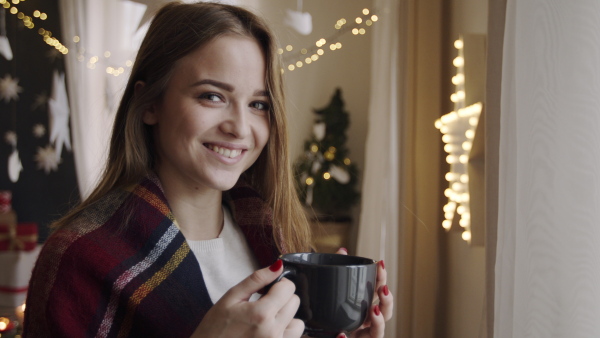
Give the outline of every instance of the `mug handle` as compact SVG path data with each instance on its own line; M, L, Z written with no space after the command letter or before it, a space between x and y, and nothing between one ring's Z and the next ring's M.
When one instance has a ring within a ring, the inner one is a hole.
M296 271L294 267L290 266L286 266L284 265L282 273L272 282L266 286L263 290L263 294L266 294L271 288L276 283L281 281L281 279L287 276L294 276L296 275Z

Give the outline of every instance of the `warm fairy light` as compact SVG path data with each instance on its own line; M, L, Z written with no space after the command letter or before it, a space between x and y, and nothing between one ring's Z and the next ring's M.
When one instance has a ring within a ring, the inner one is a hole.
M318 152L319 148L318 145L314 144L312 144L310 148L311 152L315 153Z
M443 149L448 153L446 160L450 165L450 171L444 175L449 187L443 193L448 198L448 202L443 208L445 219L441 222L444 229L449 230L454 222L454 217L458 217L457 222L463 230L462 238L469 243L471 239L471 224L468 168L469 154L472 148L472 143L475 136L475 131L482 109L482 104L478 103L465 107L465 96L464 58L463 53L464 45L463 40L459 39L454 43L459 55L452 61L457 70L457 74L452 78L452 82L456 87L455 91L450 98L454 105L454 111L444 115L435 121L434 125L443 134L442 139L445 144Z
M349 158L345 158L343 161L345 165L349 165L351 164L351 160Z
M107 58L109 58L111 56L111 52L109 51L105 51L104 53L104 57Z
M323 175L323 177L325 180L329 180L331 178L331 174L329 172L325 172Z
M361 13L364 17L359 16L354 19L354 23L350 22L349 26L355 25L352 27L346 27L348 21L344 18L337 20L334 26L336 33L332 35L329 39L321 38L315 42L315 45L311 48L303 48L289 55L288 56L285 51L290 52L295 49L291 45L287 45L285 49L281 48L277 48L277 54L284 55L283 59L286 64L288 64L288 70L292 70L298 67L293 65L304 58L303 64L309 64L315 61L324 54L323 47L327 44L327 40L332 40L347 32L352 32L353 35L363 35L367 32L365 28L355 27L365 23L367 27L371 27L374 22L378 21L377 15L373 14L369 17L371 12L368 8L364 8ZM342 44L338 42L329 44L330 51L337 50L342 48ZM305 55L310 55L311 62L308 62ZM281 69L283 74L284 69Z
M296 67L300 68L301 66L302 68L303 64L301 61L297 61L296 63Z
M306 185L312 185L314 183L314 179L311 177L307 177L305 181Z

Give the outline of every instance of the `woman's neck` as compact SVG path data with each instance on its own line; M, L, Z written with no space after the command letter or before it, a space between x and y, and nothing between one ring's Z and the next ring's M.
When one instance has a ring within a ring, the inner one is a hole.
M213 239L218 237L223 227L222 192L214 189L207 189L201 190L185 187L179 187L175 184L163 183L162 178L161 181L166 197L177 223L181 231L187 240L204 240Z

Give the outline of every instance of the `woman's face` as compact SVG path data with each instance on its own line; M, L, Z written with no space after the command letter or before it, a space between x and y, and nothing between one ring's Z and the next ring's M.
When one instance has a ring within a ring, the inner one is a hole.
M163 99L143 114L143 122L153 126L156 149L158 154L157 171L161 179L184 188L198 190L212 189L222 191L230 189L237 181L240 175L256 161L269 138L269 98L265 86L265 58L257 42L250 38L232 35L225 35L214 40L194 51L177 62Z

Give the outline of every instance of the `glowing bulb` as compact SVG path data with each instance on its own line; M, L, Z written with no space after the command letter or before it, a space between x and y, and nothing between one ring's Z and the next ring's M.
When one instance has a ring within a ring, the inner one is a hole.
M311 57L311 58L313 61L317 61L319 58L320 57L316 54L313 54Z
M293 71L295 68L295 66L290 64L288 67L288 70Z
M464 218L464 217L459 220L459 225L464 228L465 226L466 228L469 224L469 220Z
M323 49L318 49L317 52L317 54L321 56L321 55L325 54L324 53Z
M287 51L292 51L293 50L293 46L291 45L287 45L286 48Z
M378 16L376 15L372 15L371 18L372 21L374 22L378 21Z
M447 125L445 125L441 127L440 130L441 132L445 134L449 133L450 129Z
M444 220L442 223L443 228L447 230L450 229L452 222L449 220Z
M451 135L447 134L442 136L442 139L444 143L451 143L453 141L453 137Z
M468 130L465 132L465 136L469 139L473 139L475 134L476 133L472 130Z
M40 17L41 12L39 10L35 10L33 13L34 17ZM1 1L0 2L1 3L3 4L5 2Z
M469 158L468 155L464 154L459 156L459 162L464 164L468 162Z
M458 157L455 155L448 155L446 158L447 163L452 164L457 163L458 161Z
M469 176L466 174L462 174L460 177L460 181L463 183L468 183L469 181Z
M449 172L445 174L445 179L448 181L452 181L456 180L456 178L458 174L451 172Z
M459 39L454 42L454 47L457 49L461 49L465 46L464 45L463 41Z
M105 51L104 53L104 57L107 58L109 58L111 56L111 52L109 51Z
M357 28L353 28L352 30L352 34L355 35L356 35L360 32L359 31Z
M460 56L456 57L453 61L453 65L456 67L462 67L464 64L464 59L461 57Z
M453 93L452 95L451 93L450 100L455 103L458 102L458 95L456 93Z
M342 44L339 42L338 42L335 44L337 49L341 49L342 48Z
M314 179L312 177L308 177L305 181L306 185L312 185L314 183Z
M362 18L358 17L355 19L355 21L357 24L361 24L362 22Z
M277 51L278 54L283 54L284 50L282 48L278 48Z
M330 173L329 172L325 172L323 175L323 177L325 180L329 180L331 177Z
M41 13L40 15L40 19L42 20L46 20L47 18L47 14L45 13Z
M334 51L334 50L338 49L337 48L335 44L331 44L330 46L330 50Z
M80 37L78 36L74 36L73 38L73 42L78 43L80 41Z
M464 231L462 234L462 239L468 242L469 241L471 240L471 232L469 231Z
M462 148L466 151L470 151L472 148L472 142L468 141L466 141L462 143Z
M366 31L364 28L360 28L359 30L359 34L363 35L367 32Z
M370 20L366 20L366 22L365 22L367 26L370 26L374 23Z
M308 64L312 63L312 59L308 57L305 59L305 63Z
M457 208L456 212L457 210L457 213L462 215L466 210L465 206L461 205Z
M303 66L303 63L301 61L297 61L296 64L297 67L299 68Z
M308 50L307 52L307 49L303 48L302 50L301 48L301 54L303 55L307 54Z
M345 165L349 165L351 164L351 160L349 158L345 158L343 161Z
M363 15L368 15L370 11L368 10L370 9L365 8L364 10L363 8L363 12L362 10Z
M469 125L475 127L473 126L477 126L478 122L478 117L473 117L469 118Z
M442 124L441 119L437 119L434 124L434 125L436 129L440 129L443 125L443 122Z

